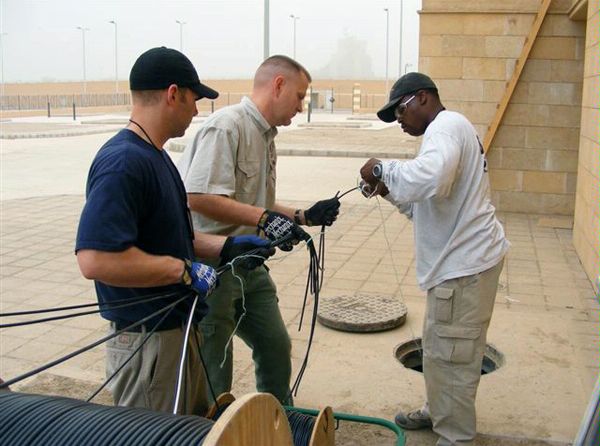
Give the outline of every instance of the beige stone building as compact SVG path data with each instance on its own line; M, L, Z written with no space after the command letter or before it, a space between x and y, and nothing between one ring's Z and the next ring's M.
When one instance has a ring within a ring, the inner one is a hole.
M463 112L475 125L481 137L489 139L494 128L493 123L498 114L501 119L489 147L488 155L494 202L499 210L543 214L564 215L569 222L572 216L574 245L587 273L597 290L599 267L599 180L599 16L600 2L596 0L552 0L545 11L543 0L423 0L420 16L420 71L430 74L437 84L446 107ZM542 24L536 34L536 21Z

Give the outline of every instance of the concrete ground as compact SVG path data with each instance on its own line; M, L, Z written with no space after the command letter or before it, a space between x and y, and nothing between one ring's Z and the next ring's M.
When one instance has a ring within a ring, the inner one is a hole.
M507 257L487 341L504 355L504 366L482 377L478 395L478 445L568 444L575 436L599 372L598 302L574 250L568 221L560 217L499 213L513 247ZM317 325L309 363L295 404L310 408L330 405L335 411L391 419L398 410L408 410L422 404L424 387L421 373L402 367L393 354L396 345L420 337L425 295L416 285L411 223L384 201L366 200L356 191L343 198L339 221L327 231L325 275L322 298L348 294L395 296L409 307L405 325L382 333L360 334L337 331ZM102 118L107 124L69 123L67 118L16 120L1 123L0 136L30 133L28 139L0 139L0 313L96 301L92 283L80 277L73 250L78 218L84 202L85 178L94 154L124 116L85 117L86 121ZM299 208L357 185L358 170L368 156L409 157L415 152L416 140L403 136L398 128L366 119L373 126L354 129L339 129L348 116L313 114L314 121L337 123L331 127L298 127L306 118L300 115L290 128L283 129L279 137L278 184L278 200ZM24 327L0 329L0 375L5 381L101 338L107 325L98 315L92 315ZM282 312L293 340L294 374L298 369L306 350L310 316L306 317L301 332L297 331L306 277L307 252L299 247L290 254L280 253L268 262L279 289ZM18 384L12 388L53 393L85 392L101 382L104 374L103 349L99 347ZM350 445L395 444L389 431L342 422L337 444ZM253 368L248 348L236 341L234 395L254 391ZM407 433L408 445L434 445L435 435L424 432ZM173 159L181 156L175 147L191 135L203 118L197 119L182 141L174 141ZM89 127L103 126L108 133L88 133ZM58 131L73 135L60 137L50 134ZM0 323L12 322L15 318L1 317Z

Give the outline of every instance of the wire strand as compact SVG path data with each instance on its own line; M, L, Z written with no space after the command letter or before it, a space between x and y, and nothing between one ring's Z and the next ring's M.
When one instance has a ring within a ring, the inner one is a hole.
M6 388L13 384L53 367L69 359L93 348L111 339L132 328L139 326L158 315L176 306L183 301L193 295L193 293L188 293L176 301L162 308L129 326L124 328L104 337L99 340L92 343L73 352L61 357L35 369L0 384L0 389Z
M91 402L91 400L101 392L106 386L132 359L143 347L149 339L156 331L162 322L171 314L174 309L174 306L166 312L152 329L146 335L140 344L129 356L103 383L91 396L86 399L86 402Z
M375 196L377 207L379 211L382 221L382 226L384 238L387 246L391 261L398 284L398 292L400 297L400 301L408 308L402 292L401 287L402 280L395 261L394 262L393 252L390 240L388 236L385 221L385 219L379 198ZM422 352L417 342L416 337L408 316L405 320L405 323L410 331L411 337L415 344L418 348L422 357Z
M176 388L175 399L173 407L173 414L177 415L182 388L182 384L184 381L184 371L186 362L188 342L192 323L194 317L195 309L199 299L199 297L196 293L189 313L187 323L182 345ZM185 409L185 399L184 401L184 411Z
M120 299L109 302L98 302L83 304L60 307L54 307L43 309L20 311L16 312L0 313L0 317L8 317L28 315L46 313L71 310L96 306L104 307L125 302L149 302L155 300L171 297L162 293L158 293L156 294L146 295L133 298L128 298Z
M103 308L82 312L69 314L26 321L17 322L5 324L0 324L0 329L5 328L17 327L39 323L42 323L89 315L99 313L108 309L114 310L115 309L120 309L136 305L140 303L145 303L150 301L159 299L159 297L155 297L148 300L141 300L120 305L112 306L109 308ZM170 298L179 294L174 292L162 296L161 298Z

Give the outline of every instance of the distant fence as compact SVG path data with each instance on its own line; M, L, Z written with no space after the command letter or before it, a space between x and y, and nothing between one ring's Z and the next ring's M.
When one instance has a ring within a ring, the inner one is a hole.
M313 89L312 94L312 106L313 110L322 110L326 111L343 110L348 111L353 110L353 105L357 103L359 111L366 112L377 110L381 108L387 101L387 96L383 94L362 93L358 93L355 102L354 93L350 92L339 92L332 89Z
M131 96L129 92L122 93L100 94L22 95L0 96L0 110L5 111L60 109L71 108L74 104L76 108L118 106L131 106ZM353 103L353 94L331 90L315 89L312 94L313 110L351 110ZM213 111L226 106L239 103L243 97L250 94L245 92L222 92L215 101L203 100L197 103L198 109L202 111ZM366 111L372 111L381 108L387 101L386 95L380 94L364 94L360 95L360 108Z
M125 93L99 94L44 95L24 95L4 96L0 97L0 110L43 110L49 107L53 109L58 108L71 108L74 103L76 107L127 106L131 104L130 92Z

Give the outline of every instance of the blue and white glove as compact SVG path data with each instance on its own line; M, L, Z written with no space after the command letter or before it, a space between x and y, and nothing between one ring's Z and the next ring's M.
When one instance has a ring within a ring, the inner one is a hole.
M311 237L305 231L286 215L276 212L268 210L265 210L260 219L257 226L258 229L263 231L266 236L272 241L276 241L284 237L292 235L292 237L289 242L279 245L279 248L284 251L291 251L296 244L302 240L308 241Z
M206 298L214 289L218 283L218 277L215 269L210 266L197 262L193 262L188 259L184 259L185 266L181 281L182 283L190 288L201 298Z
M271 248L269 241L254 235L228 236L220 253L221 260L219 266L225 265L238 257L250 254L246 257L242 257L235 261L235 266L240 266L246 269L251 270L262 265L267 258L275 254L275 248Z

